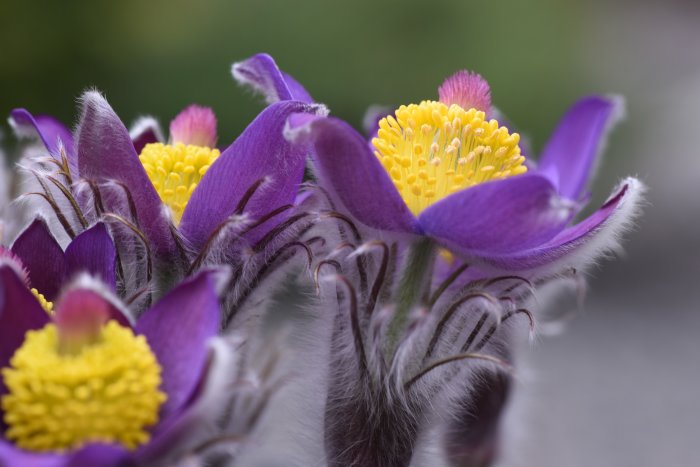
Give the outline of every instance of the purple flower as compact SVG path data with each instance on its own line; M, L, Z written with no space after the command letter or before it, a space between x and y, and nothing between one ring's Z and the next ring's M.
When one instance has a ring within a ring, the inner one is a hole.
M82 113L78 127L74 135L52 117L34 117L25 109L15 109L11 115L11 122L18 133L36 132L61 170L65 185L82 188L82 192L72 194L86 216L105 212L115 214L143 232L158 258L171 260L183 255L183 250L199 252L231 216L247 219L249 224L264 219L243 235L251 242L256 242L289 214L284 212L266 218L277 209L294 203L303 175L307 149L290 143L284 138L283 129L292 115L325 112L322 106L308 103L308 99L294 100L302 90L298 87L295 94L287 93L283 100L267 107L229 147L220 152L213 146L216 139L216 119L209 109L193 106L186 109L171 123L171 141L167 144L161 143L160 129L152 119L142 119L131 135L101 94L91 90L82 96ZM61 224L69 234L79 228L69 218Z
M460 71L440 87L440 101L428 101L401 107L381 121L371 145L347 123L335 118L316 118L290 137L303 141L313 140L314 162L320 184L331 189L349 212L362 223L379 230L430 237L467 260L501 270L519 271L571 267L611 245L633 216L643 188L635 178L626 178L597 212L572 226L573 217L581 210L588 195L586 189L607 131L622 113L618 100L594 95L580 100L565 115L541 155L538 167L521 153L519 136L486 115L492 114L488 84L478 75Z
M2 373L0 380L1 417L0 463L11 465L63 466L94 465L164 462L172 452L187 449L185 441L193 417L214 367L207 341L216 334L221 317L212 272L202 273L180 284L134 322L127 311L111 293L89 276L81 276L58 298L55 312L50 316L24 284L18 265L5 258L0 265L0 365Z

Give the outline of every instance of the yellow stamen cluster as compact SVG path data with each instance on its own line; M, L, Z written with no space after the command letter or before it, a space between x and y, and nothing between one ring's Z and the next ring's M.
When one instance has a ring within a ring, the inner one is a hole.
M63 354L59 352L58 330L54 324L48 324L43 329L28 332L24 342L11 359L10 367L2 369L2 376L9 392L1 401L5 422L8 426L5 436L21 449L44 452L59 452L75 449L89 442L119 443L129 449L134 449L150 440L147 428L158 422L158 411L167 396L158 389L161 383L161 368L143 336L135 336L132 330L111 321L102 327L97 343L83 347L77 353Z
M179 143L168 145L160 143L152 143L145 146L139 156L141 162L162 201L171 209L175 223L179 223L186 205L198 183L215 160L219 157L220 153L218 149Z
M49 315L53 316L54 312L53 307L53 302L47 300L44 295L39 292L36 288L31 288L30 290L37 299L42 307Z
M378 137L372 140L378 157L409 208L416 215L432 204L453 193L490 180L502 179L526 172L525 159L520 153L518 133L511 134L495 120L486 120L485 112L474 109L465 110L456 104L448 106L440 102L424 101L417 105L402 106L391 116L382 119L379 124Z

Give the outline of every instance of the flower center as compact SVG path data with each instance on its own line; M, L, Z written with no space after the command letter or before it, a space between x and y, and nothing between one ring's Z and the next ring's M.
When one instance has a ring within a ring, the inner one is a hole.
M197 185L211 165L220 156L220 151L212 148L178 143L170 145L159 143L146 144L139 156L140 161L164 204L170 208L175 223L179 224L186 205Z
M520 136L516 133L510 134L507 128L500 126L496 120L486 120L485 113L473 108L466 110L455 104L448 106L442 102L424 101L417 105L400 106L393 116L388 116L379 122L378 137L372 140L377 155L409 209L416 215L432 204L453 193L490 180L502 179L528 171L518 145Z
M20 448L31 451L58 452L75 449L89 442L118 443L131 450L149 441L147 429L158 421L158 411L167 396L158 389L161 383L161 368L143 336L135 336L132 330L109 320L100 330L96 342L69 353L59 351L59 333L55 324L48 324L42 329L28 332L24 342L11 359L9 367L2 369L2 376L9 393L1 397L1 403L5 422L8 426L5 436Z

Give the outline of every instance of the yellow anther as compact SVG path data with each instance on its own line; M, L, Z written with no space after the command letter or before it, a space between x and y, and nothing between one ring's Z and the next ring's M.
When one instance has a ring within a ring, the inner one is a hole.
M218 149L177 143L173 145L167 145L160 143L152 143L145 146L139 157L150 179L164 204L168 206L172 212L175 223L179 223L186 205L193 190L192 186L196 186L213 162L219 157L220 153ZM376 140L380 144L387 144L380 140Z
M30 290L37 299L44 310L50 315L54 314L53 306L53 302L49 301L35 288L31 288Z
M486 120L484 112L474 109L464 109L455 104L448 106L440 102L426 101L399 107L395 113L396 117L390 116L380 121L379 137L372 141L378 157L387 169L397 189L412 212L418 214L430 205L452 193L486 181L517 175L527 171L518 143L519 137L518 133L510 134L507 128L500 126L496 120ZM402 170L386 165L385 160L396 161Z
M129 449L134 449L150 440L148 429L158 421L158 412L167 395L159 390L161 383L161 368L144 337L135 335L132 330L111 321L101 328L98 341L84 347L76 354L63 354L59 352L59 334L55 324L48 324L43 329L28 332L23 343L11 358L9 367L2 369L2 376L8 391L0 400L8 428L4 436L18 447L27 451L58 452L75 449L90 442L118 443Z

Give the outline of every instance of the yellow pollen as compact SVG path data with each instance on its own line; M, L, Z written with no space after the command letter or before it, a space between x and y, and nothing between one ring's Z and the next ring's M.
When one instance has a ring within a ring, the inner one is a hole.
M37 299L42 307L49 315L53 316L54 312L53 307L53 302L46 300L43 294L42 294L35 288L31 288L30 290Z
M170 208L175 223L179 224L186 205L198 183L215 160L219 157L220 153L218 149L179 143L172 145L167 145L160 143L152 143L145 146L139 156L140 161L164 204Z
M2 376L9 392L1 398L4 421L8 427L5 437L22 449L41 452L62 452L75 449L89 442L118 443L131 450L147 442L149 438L147 428L158 422L158 410L167 397L159 388L161 384L161 369L144 336L135 336L132 330L110 321L101 330L97 343L85 346L75 354L62 354L58 352L59 342L58 330L54 324L48 324L43 329L28 332L22 345L10 360L10 367L2 368Z
M506 178L524 173L528 170L523 163L525 159L520 153L518 133L510 134L507 128L500 126L496 120L486 120L485 112L474 109L466 110L455 104L448 106L440 102L424 101L419 104L398 107L394 115L380 120L378 135L372 142L376 153L410 210L416 215L432 204L453 193L487 181Z

